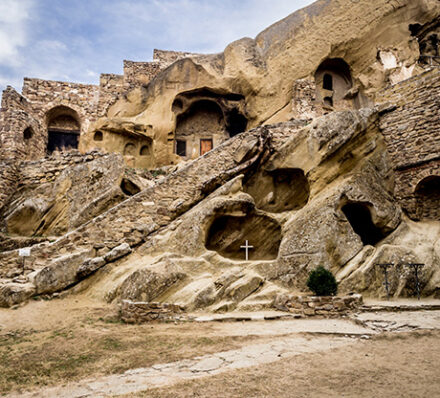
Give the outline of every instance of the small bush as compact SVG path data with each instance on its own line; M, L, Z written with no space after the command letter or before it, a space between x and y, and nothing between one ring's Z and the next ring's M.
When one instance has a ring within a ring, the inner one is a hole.
M308 288L317 296L331 296L337 294L337 283L335 278L331 272L323 267L324 266L319 266L318 268L310 272L307 283Z

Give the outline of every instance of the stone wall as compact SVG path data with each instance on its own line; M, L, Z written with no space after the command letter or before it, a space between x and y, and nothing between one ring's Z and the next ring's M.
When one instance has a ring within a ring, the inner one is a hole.
M46 116L47 112L58 106L65 106L75 111L78 116L81 127L81 133L85 133L92 122L102 115L100 108L99 95L99 87L95 85L83 84L35 79L25 78L22 93L32 104L32 110L43 126L47 123Z
M124 60L124 86L127 91L134 89L136 87L143 85L147 85L162 69L160 63L156 62L136 62L132 61Z
M396 109L383 115L380 122L380 127L385 138L392 163L396 173L396 197L404 208L412 218L417 218L415 190L420 181L429 176L440 176L439 170L440 154L440 68L431 68L422 74L409 79L388 88L378 93L377 102L389 102L395 105Z
M179 60L190 57L198 56L202 55L200 54L187 52L173 51L154 49L153 56L153 60L159 63L161 68L163 69L169 66L173 63Z
M159 303L135 302L127 300L123 300L121 305L120 314L122 321L131 324L137 324L158 321L168 321L180 319L179 314L182 314L182 309L178 306L173 304Z
M32 116L32 104L25 98L14 90L12 87L8 86L4 91L2 97L2 103L0 113L0 160L9 159L31 159L41 156L45 149L45 145L43 138L44 135L37 119ZM30 129L26 133L26 129Z
M28 185L36 185L54 181L57 176L60 175L64 169L73 167L78 164L85 163L107 156L101 152L95 151L83 154L76 150L65 152L61 152L54 154L50 157L34 161L29 161L21 163L20 166L19 180L21 186Z
M357 294L343 297L333 296L327 296L321 297L315 296L282 294L276 297L273 304L276 309L304 316L323 316L330 317L345 314L355 310L362 305L363 301L362 296Z
M163 226L167 225L178 216L196 204L221 184L240 173L243 167L248 167L259 159L266 148L265 140L261 136L263 132L259 129L235 137L207 154L190 163L185 167L171 174L157 183L154 187L147 189L128 199L54 242L37 245L32 248L33 269L28 269L28 273L46 266L50 267L51 260L68 253L76 253L86 251L92 251L97 256L103 256L117 246L126 243L133 247L143 243L149 234ZM17 251L0 253L0 278L7 277L15 272L20 266L21 261ZM211 164L217 164L214 169Z

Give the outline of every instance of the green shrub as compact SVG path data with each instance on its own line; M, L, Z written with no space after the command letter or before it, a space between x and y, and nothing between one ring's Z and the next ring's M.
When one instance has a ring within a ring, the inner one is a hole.
M323 267L324 266L319 266L318 268L310 272L307 283L308 288L317 296L329 296L337 294L337 283L335 278L331 272Z

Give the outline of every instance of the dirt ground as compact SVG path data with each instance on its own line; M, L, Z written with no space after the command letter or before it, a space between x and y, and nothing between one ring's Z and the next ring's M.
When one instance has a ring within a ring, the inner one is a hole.
M270 364L227 373L207 378L177 384L171 387L158 389L136 394L126 395L125 398L139 398L143 397L156 398L208 397L273 398L338 398L342 397L373 398L405 398L440 397L440 375L439 371L440 349L440 331L426 331L397 334L388 334L374 337L371 341L361 341L354 345L345 346L331 351L307 354Z
M265 339L254 336L225 336L217 334L211 324L198 324L197 333L194 332L194 324L187 323L179 324L127 325L119 321L114 307L98 305L92 302L76 299L32 302L16 310L0 309L0 395L8 392L66 383L89 377L120 373L130 369L150 366L154 364L172 362L197 356L241 347L249 342L261 341Z
M399 313L394 316L390 313L365 315L365 321L370 318L390 322L394 319L400 325L409 320L413 325L422 319L429 330L418 330L411 332L387 333L370 330L359 324L346 319L322 320L288 320L267 322L181 323L169 323L142 325L125 325L118 320L116 308L75 296L61 300L35 301L15 310L0 309L0 396L13 392L40 389L113 374L120 374L130 369L144 368L261 343L271 343L286 336L303 336L319 345L322 334L353 339L353 344L326 351L303 354L269 364L245 368L130 395L126 397L301 397L440 397L440 375L438 368L440 353L440 312Z

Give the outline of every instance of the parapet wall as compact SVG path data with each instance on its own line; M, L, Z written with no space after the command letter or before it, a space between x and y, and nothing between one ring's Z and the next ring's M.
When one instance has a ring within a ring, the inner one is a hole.
M440 175L440 68L433 68L421 74L390 87L378 93L377 102L390 102L396 106L395 110L382 116L380 126L386 141L389 153L396 176L396 185L395 194L400 203L412 218L416 219L420 218L417 211L418 204L415 192L418 185L424 178ZM436 206L434 200L431 206ZM433 208L431 213L436 213Z

